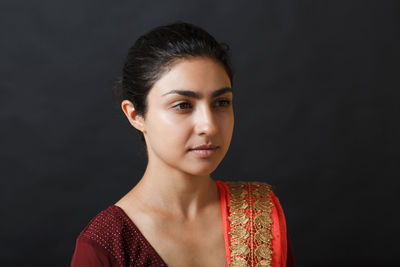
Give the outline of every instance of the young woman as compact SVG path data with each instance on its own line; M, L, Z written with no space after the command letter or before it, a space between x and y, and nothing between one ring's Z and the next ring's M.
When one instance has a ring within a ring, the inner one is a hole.
M199 27L185 23L175 23L156 28L139 38L129 51L124 65L121 84L116 90L122 109L130 123L139 133L146 146L148 162L144 175L133 189L116 203L95 216L78 237L71 265L76 266L287 266L293 266L293 259L287 236L285 218L278 200L268 184L260 182L225 182L213 180L210 175L217 167L228 151L234 127L234 121L232 81L233 77L227 44L219 44L212 36Z

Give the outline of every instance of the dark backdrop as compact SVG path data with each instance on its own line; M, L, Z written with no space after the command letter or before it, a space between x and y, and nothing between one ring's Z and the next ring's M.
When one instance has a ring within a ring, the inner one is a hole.
M197 24L231 45L236 72L234 84L235 130L230 150L213 177L220 180L260 180L272 184L284 208L298 266L357 265L380 266L397 263L399 227L398 204L400 149L399 140L399 78L400 40L399 1L136 1L28 1L4 1L0 1L0 73L1 77L0 110L1 207L0 250L1 266L64 266L69 264L77 235L93 216L116 201L134 186L143 173L146 162L140 142L121 110L111 102L111 87L120 72L127 51L137 37L154 26L179 20Z

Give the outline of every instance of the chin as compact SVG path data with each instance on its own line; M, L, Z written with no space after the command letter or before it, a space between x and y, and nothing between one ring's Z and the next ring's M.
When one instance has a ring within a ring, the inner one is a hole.
M203 167L198 165L199 166L194 166L194 167L190 169L187 169L184 171L194 176L207 176L214 172L218 166L219 165L211 166L207 165L209 166L204 165Z

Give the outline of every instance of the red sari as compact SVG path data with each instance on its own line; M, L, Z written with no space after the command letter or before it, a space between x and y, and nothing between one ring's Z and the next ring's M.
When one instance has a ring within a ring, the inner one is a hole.
M245 266L257 267L270 266L294 266L293 255L287 238L285 218L279 201L267 184L256 182L228 182L216 181L220 198L227 265L232 267ZM71 264L72 267L83 266L87 267L94 266L167 266L167 265L125 212L118 206L113 205L96 215L80 234L77 240Z
M288 261L290 266L294 266L293 256L290 246L289 251L290 254L288 259L288 243L285 218L279 201L268 184L256 182L226 182L216 181L219 188L224 232L227 263L232 267L241 266L287 266Z

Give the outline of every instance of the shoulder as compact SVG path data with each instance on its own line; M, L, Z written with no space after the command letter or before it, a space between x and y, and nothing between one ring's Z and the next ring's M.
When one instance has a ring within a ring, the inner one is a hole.
M271 187L271 185L266 182L256 181L226 181L216 180L216 183L221 184L223 184L229 187L239 187L252 186L256 187L263 186Z
M224 182L230 187L248 187L259 188L259 187L271 189L271 185L265 182L255 181L226 181L228 182Z
M123 209L116 205L112 205L95 216L84 229L79 236L77 240L71 266L162 266L166 266L157 253L148 242L133 222L124 211ZM100 262L104 264L96 264Z
M257 181L228 181L224 182L220 181L217 181L218 186L222 189L229 206L236 207L242 206L245 207L252 206L257 210L262 211L266 211L270 213L274 216L278 216L280 220L284 220L284 214L280 202L278 198L273 191L273 187L269 183Z
M252 193L259 197L274 196L275 198L275 196L272 190L272 186L269 184L265 182L253 181L229 181L223 182L221 181L217 181L217 184L221 187L225 187L225 188L228 192L230 195L245 194Z
M114 205L113 205L97 214L88 224L78 236L72 262L77 264L72 266L82 266L82 262L103 262L106 260L109 262L114 262L121 258L123 246L128 236L130 227L129 222L120 208Z
M231 255L237 255L242 253L241 249L244 245L241 236L245 235L252 240L257 240L256 244L253 244L256 252L262 250L264 254L260 257L267 261L273 262L272 266L282 266L281 262L286 262L287 249L286 230L286 224L282 208L277 197L275 195L270 184L264 182L252 181L240 181L236 182L223 182L226 189L228 229L228 234L231 235L231 244L243 244L240 246L232 246ZM232 256L235 261L237 256Z
M106 244L115 243L116 239L120 239L122 234L127 227L127 222L124 216L119 207L113 205L102 211L95 216L88 224L80 234L79 237L91 240L97 243L102 244L105 248Z

